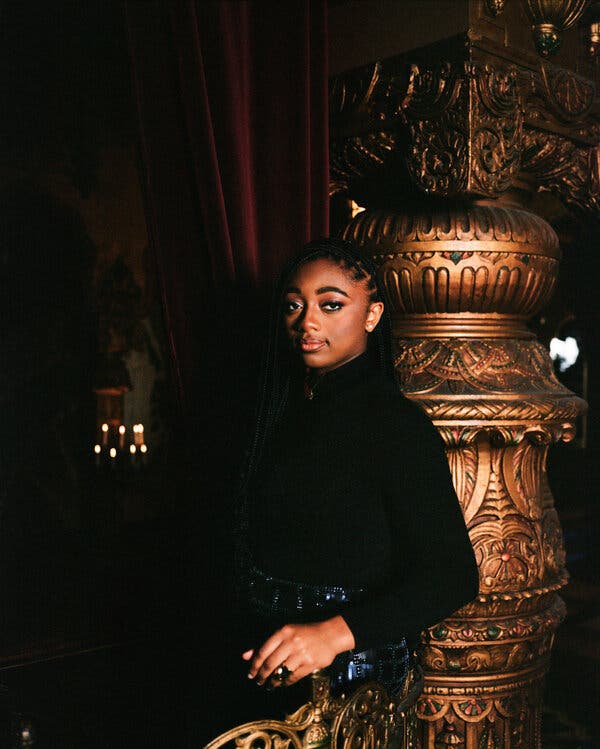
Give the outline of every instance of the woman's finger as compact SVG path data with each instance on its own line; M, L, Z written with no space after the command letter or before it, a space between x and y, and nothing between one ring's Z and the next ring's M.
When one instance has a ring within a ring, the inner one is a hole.
M300 665L292 671L292 672L285 681L285 686L290 686L306 676L314 669L304 665Z
M279 632L276 632L275 634L268 638L253 656L250 665L248 674L248 678L255 678L262 667L265 660L270 657L273 652L281 645L282 638Z
M302 675L298 676L297 674L302 665L302 657L298 654L290 654L281 665L284 665L289 673L288 674L285 679L275 679L272 673L271 678L272 687L287 686L302 678Z
M289 643L284 642L269 655L264 661L257 674L257 680L259 683L263 683L268 679L272 677L275 670L286 661L292 651Z
M249 649L242 654L242 658L247 661L249 661L252 657L254 653L254 649Z

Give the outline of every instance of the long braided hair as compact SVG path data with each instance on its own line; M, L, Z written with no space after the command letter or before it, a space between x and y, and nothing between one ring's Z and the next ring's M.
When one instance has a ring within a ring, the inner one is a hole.
M356 281L365 281L369 292L369 302L383 301L384 311L378 324L368 337L368 350L374 363L385 376L396 381L392 349L391 318L384 288L378 279L377 267L373 261L359 252L355 245L349 241L338 238L320 238L305 245L300 252L287 262L280 273L272 298L254 431L246 458L241 480L242 492L246 488L260 460L265 442L281 415L287 402L292 370L297 361L290 349L283 323L283 304L285 292L290 280L301 265L319 259L330 259L349 271Z

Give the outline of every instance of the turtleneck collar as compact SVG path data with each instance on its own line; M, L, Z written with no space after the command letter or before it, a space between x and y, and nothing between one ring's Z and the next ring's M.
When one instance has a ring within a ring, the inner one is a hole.
M344 364L322 375L315 376L311 371L306 375L304 386L304 396L309 400L316 400L328 397L335 393L343 392L361 382L366 377L375 372L376 368L369 352L367 351Z

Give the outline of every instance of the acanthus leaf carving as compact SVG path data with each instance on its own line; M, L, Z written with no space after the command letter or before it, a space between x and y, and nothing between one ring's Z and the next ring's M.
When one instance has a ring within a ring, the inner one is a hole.
M583 147L564 137L528 130L524 134L523 170L532 176L540 186L539 190L548 190L557 194L565 204L580 212L586 212L598 216L600 209L599 147Z
M507 190L520 168L520 162L522 131L522 115L517 84L517 75L515 69L497 70L489 65L471 65L472 89L472 111L473 131L471 135L473 162L471 177L474 189L484 195L496 195Z

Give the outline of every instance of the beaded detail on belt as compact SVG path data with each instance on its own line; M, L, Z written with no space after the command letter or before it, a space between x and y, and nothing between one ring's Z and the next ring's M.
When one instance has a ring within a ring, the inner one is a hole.
M358 601L365 596L365 589L357 587L353 588L334 585L317 585L293 582L268 575L257 568L251 567L248 577L249 597L250 603L257 613L275 616L303 612L337 610L341 604Z

